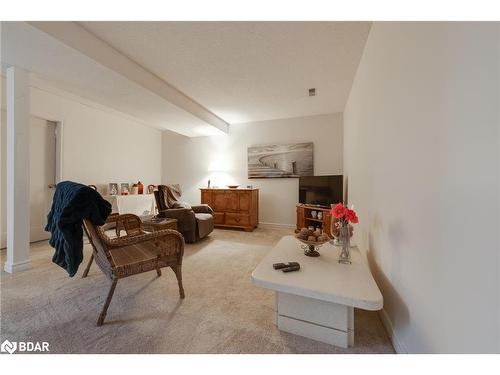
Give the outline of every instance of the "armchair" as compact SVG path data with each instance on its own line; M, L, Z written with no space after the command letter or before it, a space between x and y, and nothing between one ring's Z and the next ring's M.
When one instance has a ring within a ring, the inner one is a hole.
M207 205L200 205L190 206L186 208L175 208L169 207L166 192L172 187L169 185L159 185L157 190L154 191L155 198L159 217L178 219L178 231L182 233L186 242L190 243L195 242L207 236L213 231L214 225L213 210ZM180 188L176 186L177 192L180 192Z
M159 278L161 275L161 268L170 267L176 275L181 300L185 297L182 281L182 274L181 269L184 250L184 239L178 231L168 229L149 233L142 231L140 218L133 214L112 215L108 220L123 223L128 236L110 239L101 227L95 226L85 218L83 225L84 229L93 248L92 256L82 277L87 277L91 264L94 259L99 267L112 283L106 300L97 322L98 327L102 325L119 279L145 272L155 270Z

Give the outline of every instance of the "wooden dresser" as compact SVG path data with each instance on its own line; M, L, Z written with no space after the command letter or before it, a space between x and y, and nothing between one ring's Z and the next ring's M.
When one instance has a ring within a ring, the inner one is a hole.
M216 227L241 228L247 231L251 231L258 226L258 193L259 189L235 189L201 188L201 203L209 205L214 211L214 223Z

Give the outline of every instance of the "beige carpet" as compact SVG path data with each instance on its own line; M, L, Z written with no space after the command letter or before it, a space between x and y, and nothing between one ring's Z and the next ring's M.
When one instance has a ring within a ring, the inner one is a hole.
M217 229L209 238L195 245L186 245L183 272L186 300L179 300L176 280L172 270L164 269L163 277L157 278L155 271L120 280L110 306L105 324L101 328L95 325L110 284L94 263L87 279L80 278L85 264L90 255L90 245L85 246L85 261L75 278L69 278L64 270L51 263L52 249L44 242L32 245L32 269L21 273L10 275L2 271L0 284L1 292L1 341L8 339L18 341L49 341L51 353L394 353L393 348L376 312L355 310L355 347L346 350L280 331L274 326L274 292L252 286L250 275L257 264L282 236L289 234L289 230L260 228L251 233ZM2 266L5 260L5 251L2 251Z

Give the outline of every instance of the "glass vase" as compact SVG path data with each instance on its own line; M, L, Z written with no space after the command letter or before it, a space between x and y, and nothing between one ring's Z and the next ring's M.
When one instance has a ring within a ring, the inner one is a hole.
M339 224L339 240L341 247L341 252L339 256L338 262L344 264L351 264L350 245L350 233L349 222L341 220Z
M330 242L331 244L335 246L339 246L340 244L340 240L339 223L338 219L334 219L333 215L330 224L330 234L333 238Z

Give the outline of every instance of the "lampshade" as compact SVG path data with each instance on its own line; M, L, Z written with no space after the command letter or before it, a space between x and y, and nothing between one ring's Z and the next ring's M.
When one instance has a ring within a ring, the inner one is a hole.
M216 159L218 160L213 160L209 163L208 172L226 172L227 170L227 163L220 159Z

